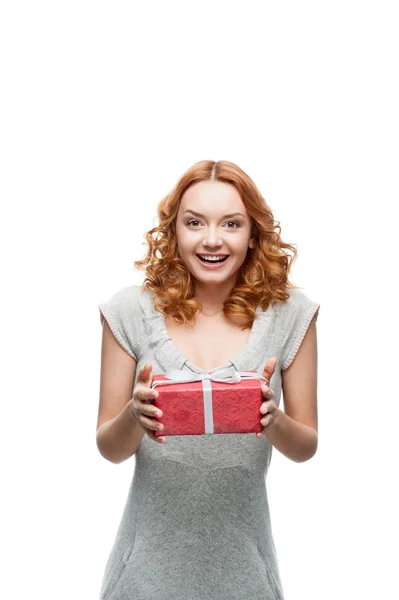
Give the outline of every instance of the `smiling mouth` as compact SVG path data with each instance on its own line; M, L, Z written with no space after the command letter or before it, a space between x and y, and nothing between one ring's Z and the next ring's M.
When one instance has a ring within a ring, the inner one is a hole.
M203 257L199 255L197 255L200 260L205 263L210 264L218 264L226 261L229 256L230 255L226 255L217 260L214 259L210 260Z

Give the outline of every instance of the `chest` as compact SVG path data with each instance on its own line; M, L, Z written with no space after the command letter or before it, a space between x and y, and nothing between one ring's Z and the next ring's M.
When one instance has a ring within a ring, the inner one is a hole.
M166 319L166 327L169 335L173 343L182 355L186 357L189 361L203 370L210 371L218 367L227 363L241 351L245 345L252 331L248 328L243 330L239 326L226 321L198 320L194 326L179 325L172 319Z

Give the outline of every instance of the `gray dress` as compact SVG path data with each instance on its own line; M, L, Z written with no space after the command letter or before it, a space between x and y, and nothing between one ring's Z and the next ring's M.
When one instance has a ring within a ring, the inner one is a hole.
M145 434L134 456L134 471L124 510L106 566L101 586L100 600L284 600L284 595L272 531L266 484L266 479L273 447L266 437L257 438L255 434L210 434L197 436L168 436L166 444L155 443ZM139 370L146 361L152 361L152 374L164 373L169 368L202 371L179 352L167 332L164 316L154 309L151 293L137 284L120 289L106 302L99 305L101 321L105 318L119 343L137 362L135 386ZM281 371L290 365L301 343L313 316L318 314L319 305L297 288L287 289L290 299L264 311L258 306L259 318L255 320L249 337L242 349L226 364L218 367L234 367L238 370L256 370L261 374L268 358L275 356L278 362L269 386L275 391L275 403L279 406L281 394Z

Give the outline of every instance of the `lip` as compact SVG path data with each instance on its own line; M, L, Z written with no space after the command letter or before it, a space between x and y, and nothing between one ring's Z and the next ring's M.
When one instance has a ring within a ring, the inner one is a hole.
M198 255L196 255L197 258L199 262L204 268L213 270L221 268L227 263L230 256L231 255L228 255L225 261L220 263L210 264L204 262L200 259ZM220 254L215 254L211 255L208 256L226 256L226 255Z

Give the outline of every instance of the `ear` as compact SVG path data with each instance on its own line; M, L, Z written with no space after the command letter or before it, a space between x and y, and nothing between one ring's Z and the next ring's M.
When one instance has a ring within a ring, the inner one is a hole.
M249 247L249 248L253 249L255 246L255 242L254 238L251 238L248 245Z

